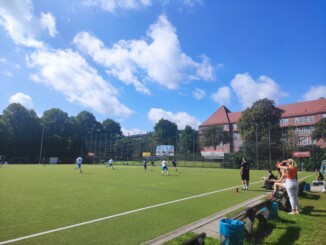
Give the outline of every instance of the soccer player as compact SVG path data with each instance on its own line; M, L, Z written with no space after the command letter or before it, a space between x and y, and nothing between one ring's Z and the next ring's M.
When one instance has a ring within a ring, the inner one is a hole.
M105 167L112 167L113 171L114 170L113 163L113 159L112 158L108 161L108 165Z
M162 163L161 161L162 169L162 177L164 173L164 170L166 170L168 176L169 174L165 159L163 159Z
M143 164L145 172L147 168L147 160L145 159L143 159Z
M46 157L44 157L42 158L42 162L45 168L46 164L45 166L46 162Z
M176 172L179 171L177 169L177 165L176 167L177 163L175 159L174 159L170 162L172 162L173 166L174 167Z
M75 167L75 170L78 169L80 170L80 173L82 173L81 164L82 166L83 158L79 156L76 160L77 167Z

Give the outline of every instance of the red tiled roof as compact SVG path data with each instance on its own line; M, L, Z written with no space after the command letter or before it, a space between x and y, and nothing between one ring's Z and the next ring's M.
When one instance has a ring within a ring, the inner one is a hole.
M241 117L242 113L243 112L232 112L228 114L229 119L231 124L236 124L239 118Z
M277 106L277 107L286 111L282 114L282 118L286 118L298 116L308 115L312 115L326 113L326 98L321 98L316 100L301 102L290 104ZM203 127L216 125L231 124L236 123L241 116L242 112L230 112L225 106L221 106L218 110L209 117L200 127Z
M229 109L228 109L224 106L222 106L214 113L201 125L199 126L202 127L211 126L219 124L228 124L229 122L229 120L227 114L230 113Z
M282 109L285 111L282 115L283 118L293 117L296 116L311 115L323 113L326 113L326 100L325 98L321 98L321 99L309 101L294 103L295 104L290 104L278 106L278 108Z

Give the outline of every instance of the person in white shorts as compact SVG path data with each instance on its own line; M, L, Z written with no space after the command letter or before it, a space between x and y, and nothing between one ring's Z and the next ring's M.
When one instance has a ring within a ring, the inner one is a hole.
M169 174L165 159L163 159L162 163L161 161L162 169L162 176L164 174L164 170L166 170L168 176Z

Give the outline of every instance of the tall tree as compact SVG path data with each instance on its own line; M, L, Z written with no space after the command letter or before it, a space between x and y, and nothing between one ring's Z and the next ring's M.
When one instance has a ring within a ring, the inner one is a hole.
M7 138L3 139L6 145L8 146L6 154L13 156L22 156L29 157L35 160L37 154L37 150L36 150L39 146L40 139L41 134L41 130L37 115L34 110L27 110L25 107L18 103L13 103L8 106L3 112L3 117L2 115L1 120L5 126L7 132L5 133Z
M315 127L312 135L312 139L317 140L324 139L322 140L326 141L326 118L323 118L315 124Z
M44 112L41 119L44 127L44 136L43 140L44 148L44 154L47 155L50 153L54 156L60 156L58 157L69 155L71 154L70 149L71 151L71 141L74 136L72 129L71 121L67 113L57 108L53 108Z
M184 130L181 131L180 139L179 144L179 152L196 152L196 151L198 144L198 132L191 127L192 126L187 125Z
M76 124L77 138L78 142L81 142L81 147L80 154L82 155L86 153L88 151L92 151L95 149L94 142L95 137L92 137L98 134L97 133L103 129L102 125L98 122L96 120L95 116L91 113L87 111L81 111L75 118Z
M266 98L257 101L253 103L252 107L246 109L242 114L240 118L237 123L238 128L243 141L244 141L244 149L248 158L253 159L259 158L260 159L265 158L267 160L270 153L270 149L271 145L279 146L282 132L279 123L281 116L284 111L276 107L275 106L275 102Z
M162 118L159 121L154 127L154 136L156 144L157 145L176 145L178 138L177 139L178 136L177 125L174 123L168 120Z
M121 127L120 124L111 119L107 119L102 122L103 129L103 133L107 134L110 139L113 137L120 136L122 135Z
M201 139L200 141L202 149L204 147L214 147L215 150L216 146L222 143L225 143L227 138L226 136L226 132L223 131L223 127L219 125L215 125L217 126L212 126L204 128L201 131Z

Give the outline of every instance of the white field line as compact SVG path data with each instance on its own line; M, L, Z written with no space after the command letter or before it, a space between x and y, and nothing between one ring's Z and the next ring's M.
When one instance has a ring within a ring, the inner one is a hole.
M213 194L233 189L238 187L238 188L242 186L240 185L236 186L210 192L197 195L180 199L163 203L150 206L125 212L118 214L113 215L84 222L67 226L50 230L38 233L9 240L0 242L0 245L19 241L35 237L52 233L72 228L89 224L105 220L111 219L117 217L126 215L138 212L145 210L163 206L188 200ZM251 183L251 185L254 184L260 183L263 181L259 181ZM311 176L312 175L310 175L306 177L299 180L303 180Z

